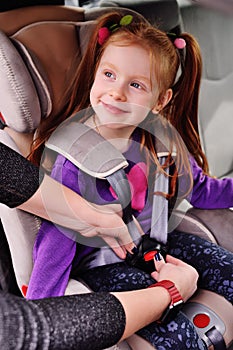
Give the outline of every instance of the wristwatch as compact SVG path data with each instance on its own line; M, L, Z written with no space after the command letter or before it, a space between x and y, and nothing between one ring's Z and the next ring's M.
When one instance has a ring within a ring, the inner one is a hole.
M171 303L164 312L159 320L157 320L157 323L167 323L171 321L176 315L180 310L182 307L184 302L178 290L173 282L169 280L163 280L161 281L156 283L149 286L148 288L155 287L162 287L166 289L170 295L171 297Z

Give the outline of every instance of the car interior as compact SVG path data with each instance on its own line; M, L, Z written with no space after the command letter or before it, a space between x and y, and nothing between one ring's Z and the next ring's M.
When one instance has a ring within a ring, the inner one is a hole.
M197 39L201 48L203 59L203 70L199 106L199 128L203 147L206 153L212 175L221 178L227 176L233 177L233 150L232 128L233 100L232 96L233 78L233 63L231 59L233 52L233 40L231 36L233 28L233 5L227 9L214 1L168 0L123 0L113 1L101 0L99 1L67 1L65 5L50 5L44 4L8 9L0 13L0 76L3 93L0 94L0 116L2 127L0 131L0 140L26 157L28 153L35 132L41 120L61 109L60 99L63 94L66 83L71 78L74 67L78 65L85 50L94 20L107 11L119 9L127 14L137 12L153 24L166 31L178 33L185 31L192 33ZM10 209L1 204L0 209L1 226L0 231L0 289L24 297L24 286L28 284L32 268L32 249L40 223L40 218L17 209ZM233 306L218 294L199 289L184 307L183 311L192 322L210 350L215 349L233 349ZM198 235L214 242L233 252L233 209L205 210L195 209L183 200L178 206L169 224L171 228L178 227L180 231ZM115 345L111 350L147 350L155 348L135 334L125 341ZM86 293L91 291L82 283L71 279L67 287L66 294ZM209 321L204 326L198 320L197 315L208 315Z

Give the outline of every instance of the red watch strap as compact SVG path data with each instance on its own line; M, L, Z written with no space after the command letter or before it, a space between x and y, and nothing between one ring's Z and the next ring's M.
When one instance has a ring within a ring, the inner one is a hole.
M183 301L182 297L179 292L174 283L175 282L173 282L169 280L163 280L161 281L156 283L149 286L149 288L152 287L159 287L159 286L164 288L167 290L171 297L171 305L175 305L177 303L181 303L179 302Z

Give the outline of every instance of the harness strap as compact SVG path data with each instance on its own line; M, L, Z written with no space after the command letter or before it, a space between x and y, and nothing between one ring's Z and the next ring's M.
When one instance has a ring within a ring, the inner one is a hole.
M141 235L133 219L132 213L131 200L131 192L129 183L124 170L122 169L111 175L106 177L107 180L114 190L122 207L123 213L123 220L127 226L132 239L137 244L141 238Z
M214 348L214 350L226 350L226 344L222 334L217 329L214 325L210 330L208 330L205 334L208 338L212 344Z
M164 196L155 194L153 197L152 212L150 237L157 240L159 242L165 244L167 243L168 223L168 200ZM160 192L168 193L169 189L169 177L164 174L157 174L155 178L154 185L154 193ZM163 157L159 158L160 164L163 165L165 164L166 158L164 155ZM164 170L168 174L170 173L168 168Z

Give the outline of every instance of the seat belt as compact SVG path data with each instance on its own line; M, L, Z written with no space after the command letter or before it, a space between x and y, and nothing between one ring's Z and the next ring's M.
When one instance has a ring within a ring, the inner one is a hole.
M152 208L151 229L150 233L150 237L153 238L166 245L167 244L168 222L168 200L164 196L154 194L157 192L169 193L169 170L168 168L164 170L167 175L161 173L156 175L154 183L154 192ZM160 158L158 154L160 164L163 165L165 164L166 158L165 156L161 157Z

